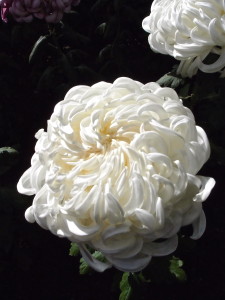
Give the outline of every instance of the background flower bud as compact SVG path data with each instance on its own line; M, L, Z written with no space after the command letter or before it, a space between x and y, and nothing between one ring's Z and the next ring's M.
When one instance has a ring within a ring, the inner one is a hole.
M45 0L0 0L1 10L1 14L3 21L7 22L7 17L10 13L17 22L31 22L35 18L39 19L43 19L49 23L57 23L62 19L64 12L69 12L71 8L71 5L78 5L81 0L49 0L51 1Z

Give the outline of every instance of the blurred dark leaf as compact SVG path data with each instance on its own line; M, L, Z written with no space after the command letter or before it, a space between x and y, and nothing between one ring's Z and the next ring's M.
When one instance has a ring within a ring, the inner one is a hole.
M89 60L89 56L90 57L88 53L82 50L76 49L72 49L68 48L70 49L65 49L66 56L67 56L69 60L72 64L74 66L76 66L84 62Z
M84 65L80 65L80 66L74 68L74 70L76 70L78 74L79 82L86 82L88 84L92 84L93 82L97 82L102 79L101 78L99 74L90 68Z
M174 89L175 89L181 86L185 83L185 80L182 78L181 78L175 74L171 73L168 73L161 77L157 82L160 86L165 87L170 87Z
M106 22L101 23L97 28L96 27L95 33L100 36L104 36L106 28L107 27Z
M58 67L56 66L48 66L44 71L41 76L38 82L37 87L38 90L42 90L49 89L49 88L54 86L56 82L55 78L56 78L58 70Z
M69 25L66 25L64 29L60 35L58 37L58 41L61 46L64 45L66 45L70 47L81 49L88 47L88 46L91 42L89 37L84 35L84 34L74 31Z
M91 8L91 14L93 14L97 16L103 12L104 12L107 6L111 3L112 3L112 0L97 0Z
M3 147L1 148L0 149L0 175L4 174L6 172L17 162L18 158L18 154L17 150L14 149L10 147Z
M119 74L118 69L117 63L116 61L111 59L111 60L105 63L100 70L100 74L104 77L106 81L113 81L116 77L115 73Z
M61 71L64 75L64 76L66 79L73 78L73 64L72 66L67 56L63 54L62 54L60 58L59 63Z
M106 63L111 58L111 54L112 46L113 45L109 44L107 45L100 51L98 56L100 64L101 63Z
M40 37L36 42L33 47L31 52L29 56L29 63L32 63L30 64L37 62L41 54L45 51L45 47L48 42L48 37L46 36L40 36Z
M118 27L120 23L120 21L117 16L114 16L109 19L109 20L106 24L105 30L104 33L104 38L108 40L112 40L115 37L118 30Z

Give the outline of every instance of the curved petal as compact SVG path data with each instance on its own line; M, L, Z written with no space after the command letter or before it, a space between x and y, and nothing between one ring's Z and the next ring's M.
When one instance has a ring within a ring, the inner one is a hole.
M35 222L35 219L33 211L33 207L32 206L28 208L25 212L25 218L28 222L33 223Z
M30 182L31 176L30 174L31 170L32 167L27 170L26 170L20 179L17 185L17 189L19 193L27 195L34 195L36 192L36 190L32 187Z
M202 202L206 200L210 194L216 182L215 181L213 178L201 176L197 176L201 181L201 188L198 194L197 193L193 200L193 201L200 202Z
M209 65L202 63L199 65L199 69L204 72L208 73L212 73L217 72L221 70L225 67L225 47L221 52L221 54L215 62Z
M200 238L204 232L206 227L206 219L203 209L198 219L192 224L193 226L193 233L191 237L191 238L195 240Z
M87 262L90 267L99 272L102 272L106 270L107 269L111 268L111 264L107 263L104 263L94 258L91 254L87 249L85 245L83 244L78 244L78 246L82 255L82 256L86 262Z
M119 270L123 272L138 272L145 268L149 263L151 259L151 256L141 255L140 253L140 255L130 259L119 259L108 255L106 256L107 260Z
M148 254L152 256L163 256L168 255L171 253L175 251L178 245L178 239L177 235L174 235L174 236L170 238L165 241L161 242L153 242L144 244L143 250L142 251L143 253Z

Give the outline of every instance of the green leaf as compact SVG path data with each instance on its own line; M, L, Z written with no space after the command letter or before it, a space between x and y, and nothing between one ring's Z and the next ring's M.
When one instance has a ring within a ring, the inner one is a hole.
M167 73L169 74L166 74L160 78L157 82L160 86L165 87L170 87L174 89L178 88L179 87L185 83L184 79L179 77L172 73Z
M80 259L80 264L79 271L81 275L84 275L89 273L93 270L91 268L83 258ZM98 251L95 251L92 255L93 257L102 262L105 262L106 260L102 253Z
M18 152L14 149L10 147L4 147L0 148L0 175L4 174L7 171L17 162L18 154Z
M141 272L137 274L137 277L140 283L150 283L151 281L151 280L146 278L142 272Z
M10 155L11 157L13 156L17 156L18 154L17 150L14 149L10 147L1 147L0 150L0 155Z
M78 245L75 243L71 243L71 247L69 251L69 255L72 256L76 256L80 253Z
M79 273L82 275L88 274L91 270L90 266L89 266L83 258L81 258L80 261Z
M187 279L186 273L185 272L182 268L183 264L183 261L178 258L174 256L173 257L170 261L170 264L169 269L171 273L171 274L175 275L176 278L180 281L186 281Z
M120 282L120 287L121 293L119 299L120 300L129 300L131 298L132 292L132 288L129 281L130 274L129 272L125 272L125 274L124 272L122 278Z

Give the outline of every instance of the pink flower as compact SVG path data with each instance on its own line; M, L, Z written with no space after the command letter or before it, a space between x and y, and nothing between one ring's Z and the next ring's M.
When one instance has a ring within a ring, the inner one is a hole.
M4 22L7 22L7 17L10 13L17 22L31 22L35 18L42 19L49 23L57 23L62 19L64 12L69 12L71 8L71 5L78 5L81 0L0 0L1 13L1 17Z

